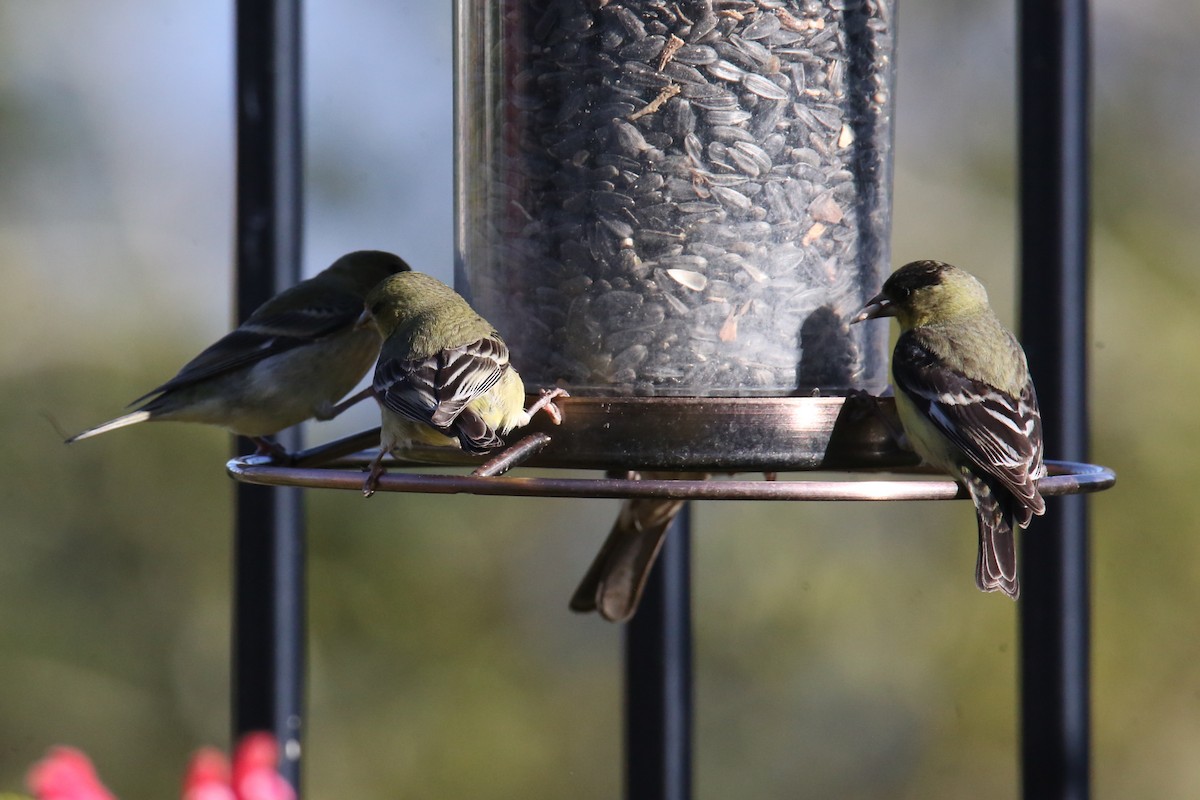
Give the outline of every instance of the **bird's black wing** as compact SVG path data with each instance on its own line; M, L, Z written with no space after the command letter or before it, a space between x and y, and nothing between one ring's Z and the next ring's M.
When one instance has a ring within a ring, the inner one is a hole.
M199 382L255 363L351 327L363 309L363 298L350 292L331 291L323 287L311 287L305 282L287 290L259 308L241 325L207 348L181 368L176 376L131 403L136 404L149 397L193 385Z
M508 349L497 337L486 337L473 343L445 350L423 359L404 361L383 356L378 363L372 385L380 402L391 411L409 419L428 425L458 440L465 451L486 452L503 443L497 433L477 414L466 407L469 403L495 386L508 368Z
M950 368L910 333L900 336L893 359L893 375L897 386L932 423L979 469L997 479L1018 501L1017 517L1020 524L1027 524L1030 516L1044 512L1044 502L1037 490L1036 479L1043 475L1041 423L1032 382L1027 382L1017 397L1002 390Z

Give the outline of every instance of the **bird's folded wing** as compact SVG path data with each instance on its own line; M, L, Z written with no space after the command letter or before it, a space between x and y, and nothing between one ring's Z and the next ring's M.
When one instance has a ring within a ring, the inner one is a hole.
M240 326L214 343L186 364L175 377L137 399L133 405L155 395L193 385L199 382L261 361L267 358L310 343L352 326L362 310L362 298L347 292L320 291L316 293L303 291L307 286L300 285L301 293L294 295L283 293L261 307Z
M507 365L508 355L507 347L497 339L486 337L477 342L443 351L427 358L406 361L382 356L376 368L373 384L377 397L386 408L407 418L430 425L450 435L457 420L464 429L463 434L471 441L490 441L497 436L477 415L463 412L467 404L496 385Z
M509 363L509 351L503 341L495 337L489 336L469 344L440 352L437 380L435 386L437 405L431 416L431 422L438 427L448 426L460 415L464 407L473 400L493 388L500 380Z
M1032 384L1028 384L1017 398L995 387L950 368L912 337L902 337L892 364L896 384L928 419L980 469L996 478L1032 513L1042 513L1044 502L1038 493L1035 480L1043 474L1040 422Z

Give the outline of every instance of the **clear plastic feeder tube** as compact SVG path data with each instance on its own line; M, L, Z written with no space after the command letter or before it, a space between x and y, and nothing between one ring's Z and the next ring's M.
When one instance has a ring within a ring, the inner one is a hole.
M848 319L877 288L888 271L891 175L894 0L815 2L794 0L458 0L456 26L456 281L459 288L504 335L527 385L562 385L581 395L778 395L880 390L886 383L886 326L848 326Z

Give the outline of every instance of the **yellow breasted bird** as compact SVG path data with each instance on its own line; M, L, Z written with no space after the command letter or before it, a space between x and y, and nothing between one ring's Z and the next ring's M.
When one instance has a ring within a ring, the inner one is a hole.
M385 339L373 379L373 390L382 414L381 450L372 463L363 491L366 496L372 495L384 470L382 462L387 453L415 442L459 447L469 453L485 453L503 444L501 436L527 424L536 412L544 409L557 425L562 416L553 399L568 396L563 389L544 390L539 400L525 410L525 387L517 371L509 364L509 349L493 326L472 309L465 299L439 280L417 271L393 275L371 290L358 324L372 324Z
M219 426L254 440L260 453L280 453L278 446L264 437L313 417L328 420L365 394L340 405L334 405L361 380L379 353L381 339L376 331L355 327L367 293L385 277L410 269L400 257L381 251L358 251L347 254L319 274L279 293L255 310L243 323L192 359L171 379L131 403L142 403L136 410L88 429L66 440L70 443L143 421L181 421Z
M1023 528L1046 509L1036 481L1045 475L1041 421L1036 396L1022 347L991 310L984 285L968 273L947 263L926 260L909 263L894 272L852 322L888 316L896 317L901 331L891 361L897 410L909 443L926 462L945 471L966 487L976 507L979 537L976 583L984 592L1001 591L1016 600L1019 592L1013 523Z

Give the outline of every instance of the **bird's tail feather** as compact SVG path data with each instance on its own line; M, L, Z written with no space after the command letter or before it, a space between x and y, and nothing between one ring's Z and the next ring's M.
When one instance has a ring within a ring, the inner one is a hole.
M633 616L639 603L650 571L662 546L667 530L683 505L683 501L639 498L625 501L610 533L570 601L570 608L577 612L597 611L608 621L623 622Z
M1011 513L991 485L985 479L964 470L965 483L976 508L979 538L979 544L976 569L976 582L979 589L985 592L1001 591L1015 600L1019 595L1019 584L1017 572L1015 538Z
M460 447L466 452L474 454L485 454L502 445L503 441L494 429L489 426L483 417L470 408L464 408L452 420L450 424L445 426L437 426L442 433L458 440Z
M151 412L143 408L100 424L85 430L67 439L65 443L69 444L117 429L142 422L151 418Z

